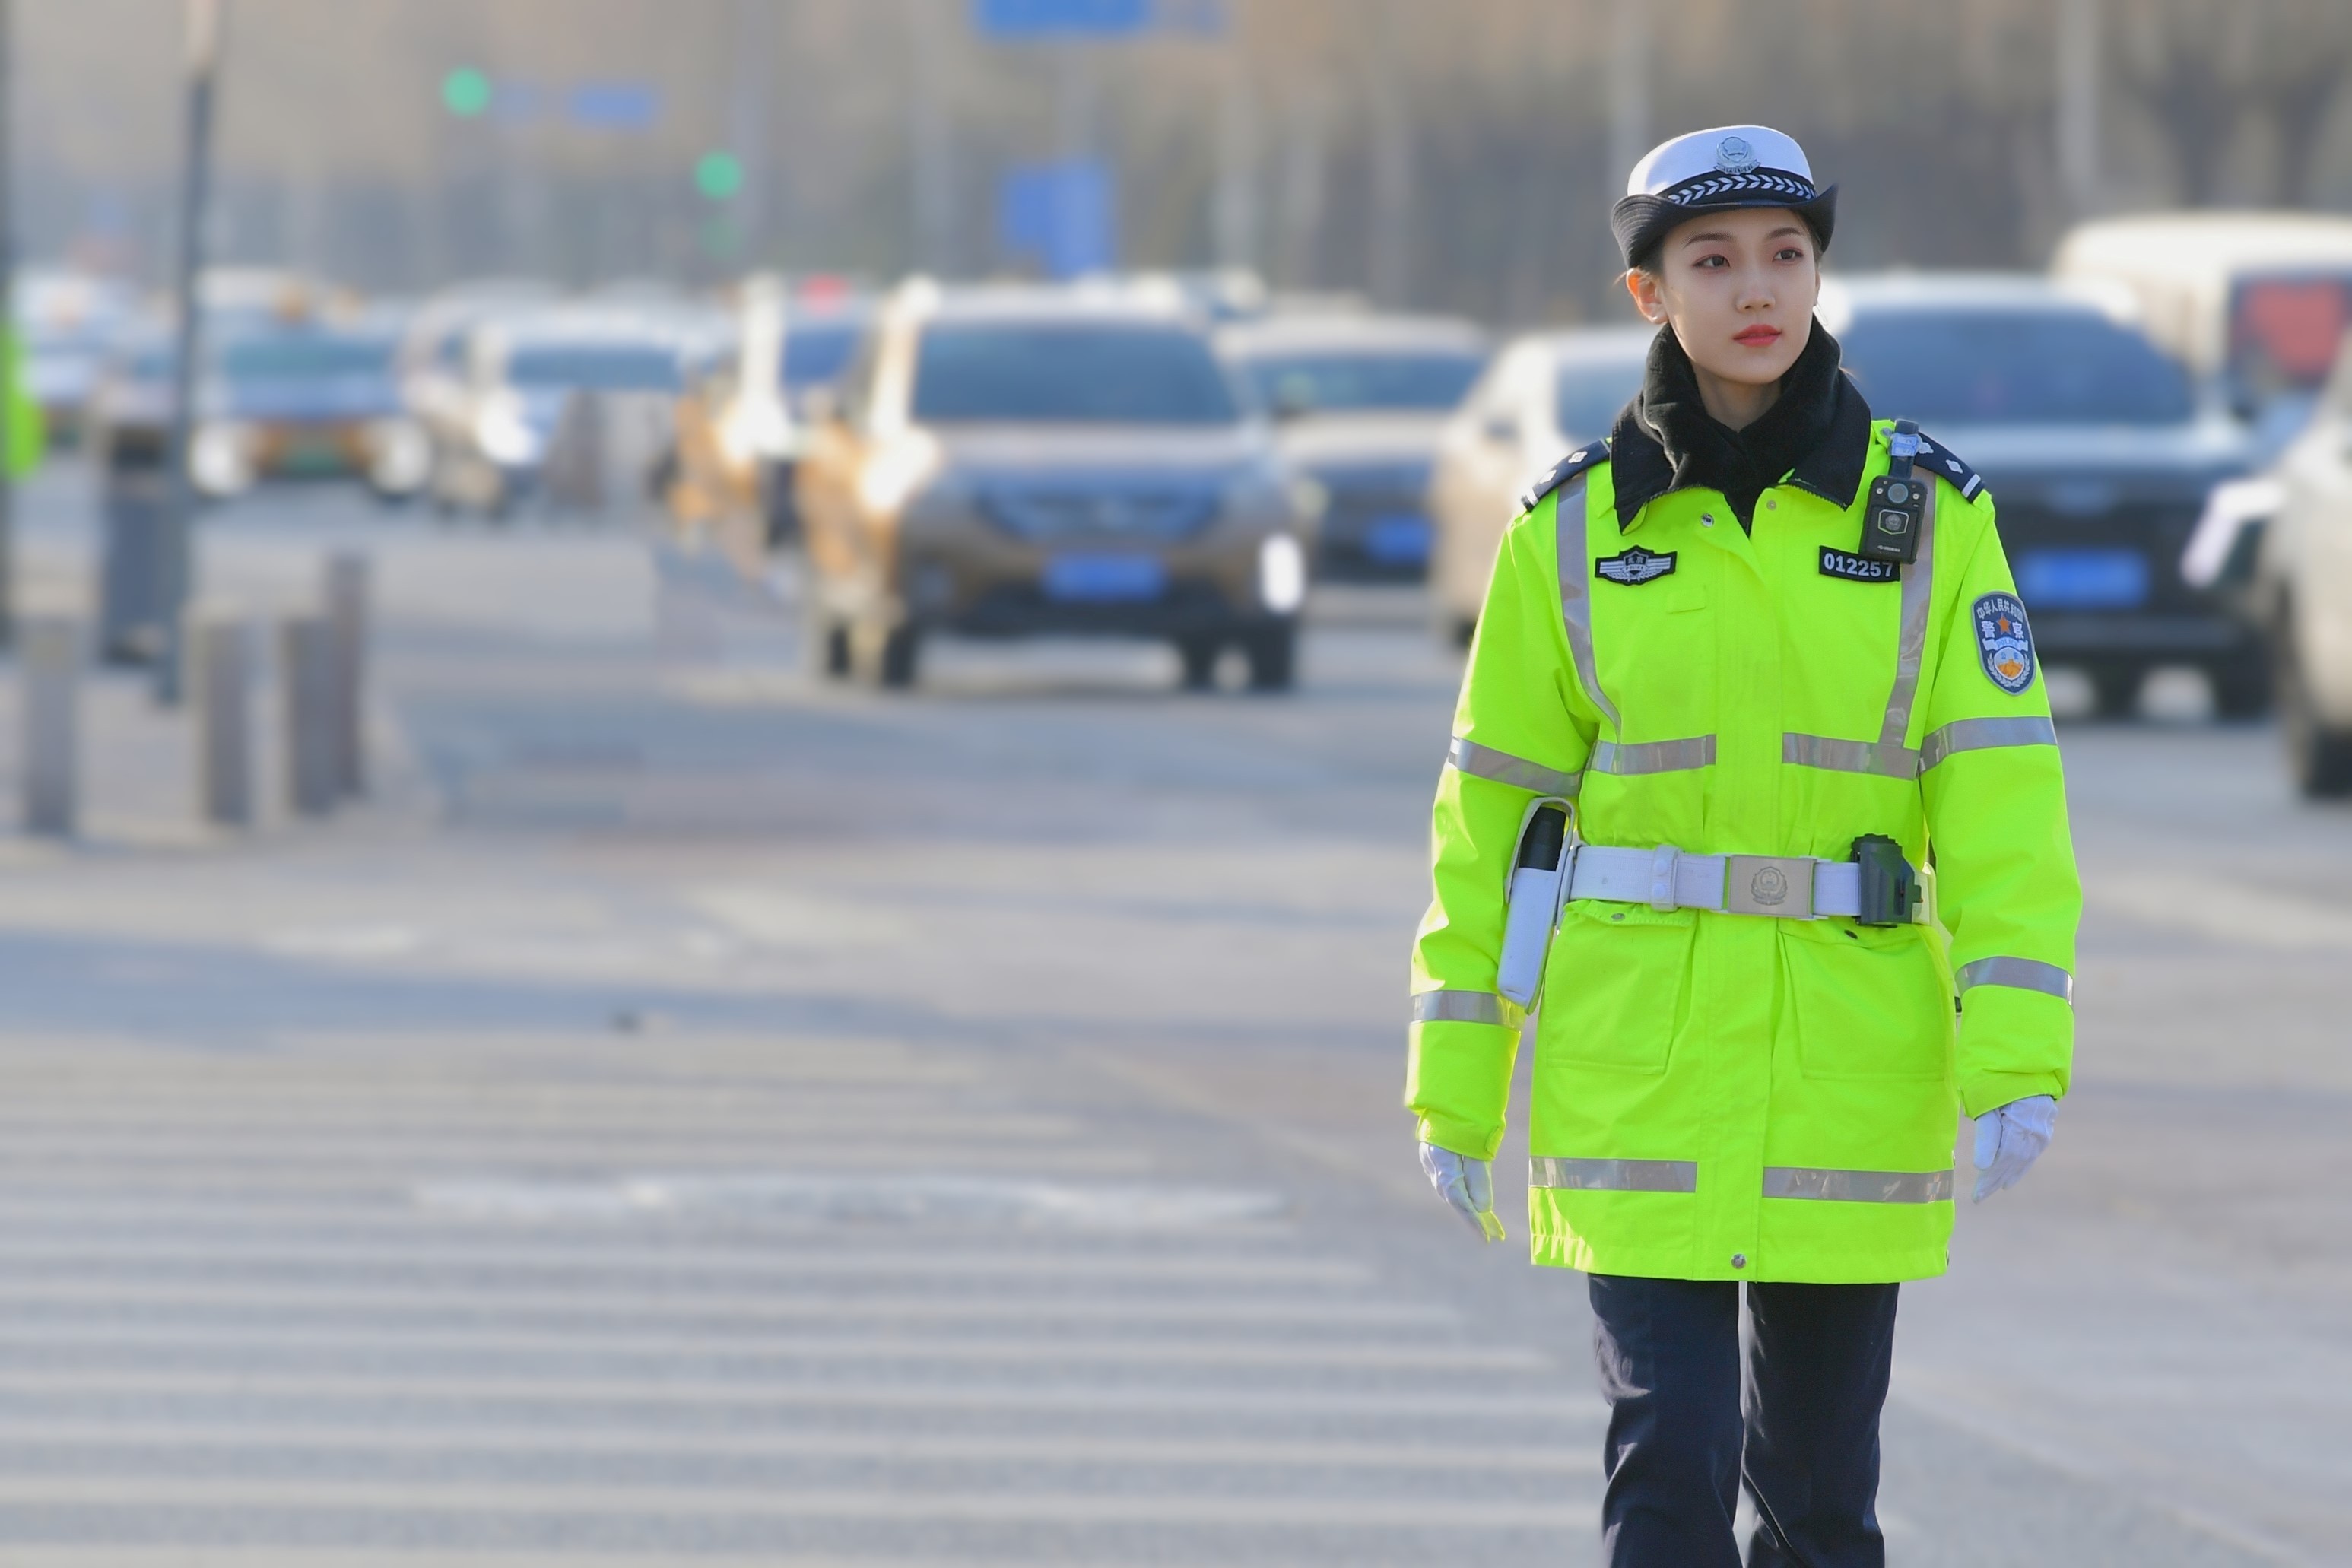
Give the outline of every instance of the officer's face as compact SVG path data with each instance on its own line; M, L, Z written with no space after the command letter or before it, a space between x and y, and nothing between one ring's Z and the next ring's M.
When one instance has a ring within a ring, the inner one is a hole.
M1699 369L1738 384L1762 386L1779 382L1803 350L1821 286L1813 237L1802 220L1784 208L1752 208L1698 215L1670 231L1658 252L1655 272L1629 271L1626 281L1643 317L1656 324L1671 323L1685 353Z

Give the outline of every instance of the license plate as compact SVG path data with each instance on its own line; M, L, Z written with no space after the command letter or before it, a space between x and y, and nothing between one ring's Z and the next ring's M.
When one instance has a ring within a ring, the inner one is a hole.
M335 471L343 466L343 452L338 445L326 442L299 442L290 444L284 450L281 462L286 470L297 473L320 473Z
M1126 603L1157 599L1166 589L1167 574L1163 563L1154 556L1133 554L1069 555L1055 556L1048 561L1042 583L1047 598L1066 603Z
M2040 550L2025 553L2019 563L2018 578L2021 594L2030 609L2121 609L2140 606L2149 598L2150 573L2147 558L2137 552L2123 549Z
M1432 529L1428 519L1416 513L1385 514L1372 519L1367 526L1364 540L1366 552L1374 560L1389 563L1423 563L1430 557Z

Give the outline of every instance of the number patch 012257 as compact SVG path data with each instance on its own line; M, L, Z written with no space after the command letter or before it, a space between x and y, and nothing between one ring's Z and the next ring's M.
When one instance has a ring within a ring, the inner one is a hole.
M1849 581L1866 583L1892 583L1899 580L1900 563L1895 562L1872 559L1825 546L1820 550L1820 571L1822 574Z

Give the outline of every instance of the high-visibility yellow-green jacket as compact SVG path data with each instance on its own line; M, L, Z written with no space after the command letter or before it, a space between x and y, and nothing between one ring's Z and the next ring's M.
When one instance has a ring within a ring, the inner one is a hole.
M1806 484L1801 471L1762 493L1745 532L1717 490L1666 489L1621 523L1606 447L1578 454L1506 531L1472 648L1433 814L1433 898L1414 947L1407 1101L1426 1142L1490 1160L1500 1140L1523 1016L1495 990L1510 871L1529 803L1545 795L1574 799L1579 834L1591 845L1846 860L1858 836L1885 835L1931 876L1935 921L1886 928L1579 899L1567 904L1552 941L1533 1036L1529 1213L1535 1261L1601 1273L1698 1279L1865 1282L1933 1277L1948 1266L1958 1117L2067 1088L2073 1040L2072 977L2080 901L2054 731L1989 494L1965 463L1931 441L1917 471L1938 472L1918 560L1891 578L1854 563L1870 480L1888 470L1890 422L1871 423L1858 486Z

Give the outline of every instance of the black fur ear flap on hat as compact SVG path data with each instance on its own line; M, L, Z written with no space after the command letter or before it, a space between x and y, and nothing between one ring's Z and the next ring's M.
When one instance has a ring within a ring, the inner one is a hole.
M1780 207L1798 213L1813 234L1818 249L1826 250L1834 228L1837 187L1816 187L1806 155L1794 139L1765 126L1731 126L1693 132L1661 144L1636 164L1628 180L1627 195L1615 204L1611 216L1612 230L1627 268L1642 267L1653 259L1657 246L1674 227L1698 213L1751 207Z

